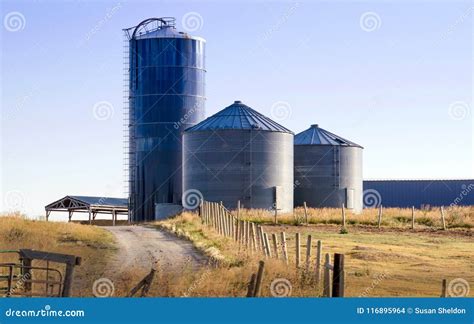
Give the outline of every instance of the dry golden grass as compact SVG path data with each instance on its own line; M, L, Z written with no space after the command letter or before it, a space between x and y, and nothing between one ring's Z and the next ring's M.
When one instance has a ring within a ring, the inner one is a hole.
M446 224L448 228L459 229L472 229L474 226L474 207L470 206L468 207L450 207L445 209ZM411 228L412 214L412 209L392 208L383 208L382 226L386 227L407 228ZM312 208L308 208L308 222L311 224L336 224L340 225L342 221L341 210L333 208L324 208L320 209ZM421 227L438 228L442 227L440 208L425 210L415 210L415 226ZM378 226L378 209L373 208L363 209L362 214L354 214L346 210L346 224L351 225L359 225ZM244 210L240 212L243 219L259 223L266 223L273 222L274 214L267 210ZM283 224L299 225L305 222L304 212L304 208L296 208L293 214L284 214L278 216L278 221Z
M314 283L315 248L317 239L323 242L323 253L344 253L346 260L346 296L388 297L393 296L425 296L436 297L441 294L441 279L465 278L473 287L474 283L474 242L469 233L454 231L434 231L436 232L385 229L381 231L357 226L349 227L349 234L339 234L340 226L334 225L312 225L308 226L266 225L263 229L269 233L278 233L282 231L287 232L290 266L286 266L283 262L275 259L267 260L262 292L262 296L271 296L270 285L273 279L286 277L293 285L292 296L321 296L321 288ZM152 290L152 294L175 296L244 296L246 292L246 285L252 273L256 272L258 260L263 259L261 255L247 252L230 239L222 237L213 230L202 225L197 215L186 213L181 216L156 223L160 227L165 228L192 241L198 247L209 255L219 255L221 260L226 260L223 266L216 268L211 267L195 273L182 273L178 276L160 274L158 281L163 291ZM295 244L294 235L298 231L302 236L301 264L305 265L306 243L307 234L311 234L313 238L313 252L310 261L311 267L309 272L295 270ZM263 220L259 212L246 211L243 215L248 219ZM328 220L335 216L328 212Z
M77 296L91 296L92 278L97 278L105 269L108 258L114 250L113 245L113 238L109 232L94 226L83 225L71 223L48 222L44 221L30 220L26 219L19 214L0 215L0 250L8 250L31 249L50 252L54 252L74 255L82 257L82 264L75 269L75 278L73 290L73 294ZM19 257L15 254L10 254L0 253L0 262L17 262ZM40 266L45 265L40 262L32 264ZM58 263L52 268L61 268Z

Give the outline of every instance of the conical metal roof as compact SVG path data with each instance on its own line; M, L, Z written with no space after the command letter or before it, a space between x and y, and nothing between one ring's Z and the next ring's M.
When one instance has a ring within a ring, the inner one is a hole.
M240 101L236 101L231 105L198 124L187 129L186 132L211 130L230 129L242 129L278 132L283 132L293 134L293 132L244 104Z
M341 137L321 128L316 124L314 124L308 129L294 136L294 145L320 145L343 146L351 146L363 148L363 147L355 143Z

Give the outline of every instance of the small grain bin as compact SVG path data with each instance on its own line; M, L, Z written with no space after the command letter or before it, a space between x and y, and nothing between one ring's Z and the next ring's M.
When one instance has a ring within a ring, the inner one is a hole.
M363 147L325 130L313 124L310 128L296 135L294 140L295 184L295 206L301 206L306 202L308 206L318 208L329 207L340 208L344 204L349 209L357 213L361 212L363 205L362 153Z
M227 208L236 208L238 200L245 208L274 209L275 205L280 212L293 212L293 142L294 136L291 131L282 126L239 101L235 101L233 104L198 124L186 130L183 136L183 206L186 200L186 194L199 192L204 200L217 202L222 201Z

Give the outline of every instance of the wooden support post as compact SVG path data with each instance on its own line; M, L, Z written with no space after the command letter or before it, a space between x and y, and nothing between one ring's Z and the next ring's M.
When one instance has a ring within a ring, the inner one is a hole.
M287 265L289 264L288 254L287 247L286 235L285 232L281 232L282 250L283 257Z
M412 213L411 217L412 215L411 229L413 230L415 227L415 209L413 205L412 208Z
M378 220L378 226L379 230L381 228L382 218L382 212L383 208L381 204L379 207Z
M443 230L446 230L447 229L446 224L445 217L444 208L442 205L441 208L440 207L442 222Z
M248 285L248 288L246 297L254 297L255 286L256 282L256 274L252 274Z
M265 265L264 261L259 261L259 266L256 278L255 289L253 295L254 297L258 297L260 294L261 286L263 278L264 269L264 265Z
M89 208L88 214L89 218L88 216L89 220L89 223L91 226L92 222L92 210Z
M300 240L300 233L296 233L295 238L295 243L296 247L295 251L296 257L296 267L299 268L300 266L300 247L301 249Z
M309 271L310 267L311 252L312 248L312 236L310 235L309 234L307 238L306 253L306 271Z
M327 252L325 256L324 273L323 293L324 298L325 297L330 297L331 295L331 290L330 275L331 267L332 269L330 262L330 256Z
M342 254L335 253L334 256L333 274L332 287L332 297L344 297L344 255Z
M343 202L342 207L342 228L346 229L344 228L346 228L346 219L345 206Z
M277 215L278 217L278 211L275 205L274 212L274 224L278 224Z
M442 281L442 289L441 296L439 296L443 298L447 297L447 281L448 280L444 279Z
M241 230L239 224L240 226L239 221L239 220L237 217L234 221L235 225L235 236L234 238L237 243L239 240L239 231Z
M263 229L259 224L258 228L260 239L260 243L261 249L264 255L267 256L267 254L265 246L265 240L263 230Z
M51 211L50 210L46 210L46 221L50 220L49 219L49 218Z
M68 222L71 222L73 213L73 210L68 210Z
M320 268L321 270L322 252L322 244L321 240L318 240L317 245L316 259L315 274L316 281L319 285L321 277L320 272L321 274Z
M277 259L279 258L278 251L278 241L276 233L272 233L272 240L274 253L274 257Z

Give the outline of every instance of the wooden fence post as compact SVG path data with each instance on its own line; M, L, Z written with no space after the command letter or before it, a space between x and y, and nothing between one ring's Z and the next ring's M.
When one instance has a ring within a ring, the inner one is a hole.
M255 224L253 223L249 223L250 231L250 244L252 251L257 251L256 241L255 230Z
M246 297L255 297L252 295L254 295L256 280L256 274L252 274L248 285L248 288Z
M259 261L259 266L256 278L255 289L253 295L254 297L258 297L260 293L262 281L263 279L264 265L265 265L264 261Z
M448 280L444 279L442 281L442 289L441 296L439 296L443 298L447 297L447 281Z
M319 285L320 279L320 270L321 266L322 250L322 244L321 240L318 240L317 244L316 259L316 265L315 269L316 275L315 274L316 280L316 281Z
M304 209L305 221L306 225L310 224L308 222L308 215L307 204L308 203L304 202Z
M272 233L272 237L274 253L274 257L277 259L279 258L278 251L278 241L277 237L275 233Z
M442 222L443 230L444 230L448 229L446 227L445 215L444 211L444 207L442 205L441 208L440 207Z
M282 250L283 257L287 265L289 264L288 256L287 247L286 235L285 232L281 232Z
M271 250L268 237L267 233L264 233L264 238L266 253L267 257L271 258L272 256Z
M237 205L237 219L239 220L240 218L241 204L240 200L238 200Z
M296 267L299 268L300 266L300 233L296 233L295 239L296 251Z
M343 202L342 207L342 228L346 228L346 221L345 206Z
M323 292L323 296L326 297L330 297L331 295L331 290L330 275L331 267L332 269L330 262L330 255L327 253L326 252L325 258L324 271L324 275Z
M378 226L379 230L381 228L382 218L382 207L383 209L382 205L379 206L378 221Z
M261 249L264 255L267 256L267 254L265 244L265 240L263 230L263 229L259 224L258 228L260 239L260 243Z
M413 230L415 226L415 209L413 205L412 208L412 213L411 217L412 215L411 229Z
M342 254L335 253L334 256L333 274L332 287L332 297L344 297L344 255Z
M310 267L310 262L312 246L312 236L310 235L309 234L307 238L306 253L306 271L309 271Z

